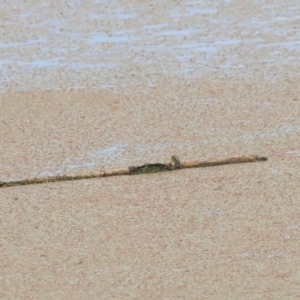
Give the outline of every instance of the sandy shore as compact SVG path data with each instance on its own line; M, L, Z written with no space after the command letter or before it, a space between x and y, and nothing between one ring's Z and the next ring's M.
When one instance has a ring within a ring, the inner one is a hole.
M1 4L0 79L0 181L60 175L78 175L124 168L150 163L168 163L172 154L184 161L219 159L242 155L265 155L269 160L263 162L181 170L163 173L93 179L4 188L0 188L0 299L285 299L300 299L300 220L300 122L299 33L298 29L300 7L298 1L257 3L230 1L195 2L191 1L146 3L127 0L99 5L93 1L39 5L34 1Z
M259 81L249 85L238 80L212 82L191 82L188 88L184 85L166 85L156 89L146 90L144 95L127 97L107 92L68 92L14 93L2 95L1 102L3 117L1 124L1 179L26 178L43 171L55 173L58 169L68 174L128 166L151 161L168 161L171 154L175 153L183 160L219 158L245 154L257 154L269 157L268 162L183 170L167 173L86 180L76 182L54 183L0 189L1 207L1 298L62 298L74 299L97 298L161 298L218 299L296 298L299 290L299 213L298 196L300 192L299 175L299 81L271 84ZM119 144L126 145L120 153L116 152L111 159L93 156L93 149L105 149ZM82 166L70 171L67 166L80 158ZM83 163L92 161L98 165L86 167Z

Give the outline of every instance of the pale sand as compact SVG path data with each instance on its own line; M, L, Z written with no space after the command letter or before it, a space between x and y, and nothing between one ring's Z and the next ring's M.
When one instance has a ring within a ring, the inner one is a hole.
M168 162L175 153L183 161L217 159L250 154L265 156L270 160L264 162L185 170L149 175L126 176L5 188L0 188L0 299L252 299L300 299L300 293L300 119L299 0L292 0L287 3L274 0L257 2L249 1L158 1L151 5L144 1L111 1L106 5L90 1L56 3L31 0L22 3L6 2L1 3L0 76L0 181L15 180L58 174L72 175L118 169L146 163Z
M300 240L299 205L300 184L299 133L299 81L282 80L271 84L259 80L248 85L243 81L233 80L191 82L188 87L177 82L170 83L155 89L145 88L143 96L124 96L107 92L78 92L10 93L1 96L1 179L23 179L42 171L64 170L68 174L122 167L147 162L168 161L172 154L177 154L183 161L253 154L268 156L269 160L264 162L198 169L188 169L160 174L128 176L26 186L0 189L1 221L0 225L1 297L5 299L134 299L184 298L189 299L295 299L300 296L299 253ZM93 150L107 148L120 144L128 145L110 161L92 157ZM79 168L71 172L65 167L81 156L83 162L96 161L99 165Z

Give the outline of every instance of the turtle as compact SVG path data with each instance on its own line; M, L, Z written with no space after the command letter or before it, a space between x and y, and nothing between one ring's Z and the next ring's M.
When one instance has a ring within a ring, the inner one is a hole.
M169 171L170 171L181 168L180 167L180 161L178 157L179 156L173 155L169 164L153 163L155 164L145 164L141 166L136 166L138 167L133 166L129 167L129 175L135 175L140 174L153 173Z

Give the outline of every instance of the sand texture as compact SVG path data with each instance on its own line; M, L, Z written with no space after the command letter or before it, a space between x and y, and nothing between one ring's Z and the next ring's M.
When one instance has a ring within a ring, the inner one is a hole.
M41 56L44 64L57 52L50 51L45 57L40 44L52 34L57 22L44 29L41 18L51 12L66 23L61 27L73 35L71 23L83 25L88 12L110 15L118 5L113 3L99 10L90 2L77 8L47 4L47 9L31 1L32 9L22 22L14 18L22 8L9 4L4 5L6 31L1 40L14 50L0 52L3 61L10 55L19 56L19 62L3 63L0 100L0 181L21 180L29 178L60 175L72 176L121 169L151 163L169 163L171 155L177 155L183 162L219 159L243 155L267 156L267 161L200 168L191 168L160 173L69 181L0 188L0 299L300 299L300 99L299 48L284 48L289 41L297 40L299 8L296 0L284 6L272 1L264 1L264 7L248 2L226 1L218 8L221 1L212 1L211 7L207 5L204 15L187 16L190 1L175 5L172 1L164 1L156 7L130 0L120 3L124 17L111 16L111 21L87 22L79 33L90 38L89 31L107 29L107 36L113 39L116 27L127 29L129 37L136 31L139 38L130 44L123 31L118 37L123 39L101 44L101 51L80 39L66 40L55 31L63 46L71 44L73 50L56 63L89 63L90 67L74 66L74 72L67 66L36 66L29 62ZM196 52L180 47L204 39L207 45L216 45L216 52ZM202 23L201 35L191 32L176 38L170 31L196 27ZM101 67L88 60L95 53L117 65ZM219 48L217 41L232 34L241 42ZM165 23L165 18L172 21L164 32L169 37L156 35L163 30L149 24ZM41 39L27 48L22 44L29 33ZM130 13L138 15L140 19L130 20ZM167 5L175 9L171 19ZM41 28L29 27L40 22ZM213 20L218 20L222 26L217 27ZM56 47L54 40L48 47ZM283 30L289 34L281 36Z

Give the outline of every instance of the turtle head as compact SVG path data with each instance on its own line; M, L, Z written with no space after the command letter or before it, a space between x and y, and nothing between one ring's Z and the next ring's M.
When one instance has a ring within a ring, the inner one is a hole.
M174 155L171 157L170 166L171 170L179 169L180 167L180 161L178 156Z

